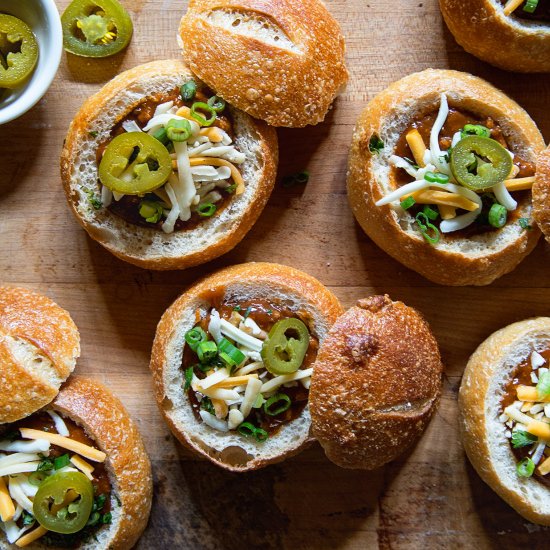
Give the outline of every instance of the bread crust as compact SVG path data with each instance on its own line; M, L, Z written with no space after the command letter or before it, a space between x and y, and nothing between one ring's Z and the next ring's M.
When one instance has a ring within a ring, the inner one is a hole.
M0 286L0 293L0 384L0 424L19 420L31 414L52 401L57 394L60 386L75 368L76 360L80 354L80 341L78 329L68 313L49 298L31 290L23 288Z
M393 302L386 294L361 300L338 319L323 342L315 364L310 391L310 405L313 433L323 447L328 458L342 468L375 469L399 456L420 437L436 408L441 390L441 376L443 368L437 343L426 322L419 313L401 302Z
M104 229L105 216L112 219L114 214L95 212L83 208L83 201L88 201L84 187L92 188L97 185L97 170L94 157L85 162L94 164L92 181L82 183L79 173L79 155L86 143L92 143L94 150L109 134L108 128L98 136L89 135L97 130L97 120L104 115L106 109L124 109L117 118L121 119L141 102L145 94L139 89L153 80L158 88L163 88L163 79L170 83L176 78L197 79L181 60L163 60L143 64L121 73L85 102L71 123L61 156L61 177L69 205L78 221L91 237L120 259L144 268L157 270L184 269L207 262L229 251L241 241L262 212L274 186L278 160L278 144L275 130L245 114L228 107L241 126L256 141L258 169L254 171L254 178L258 180L253 189L231 200L235 205L232 219L223 225L218 234L216 216L202 221L197 228L165 234L160 231L137 226L118 219L118 224L111 232ZM178 240L184 232L188 242L197 236L205 246L194 245L193 249L183 249ZM129 246L127 232L134 243L139 242L156 245L153 253L145 244L134 250ZM175 253L167 253L171 247L175 247ZM206 233L198 235L203 228L207 228ZM164 254L157 251L164 247Z
M286 448L266 456L262 451L262 444L258 445L257 454L245 464L235 465L223 460L220 452L215 452L200 441L190 435L189 426L179 423L174 404L176 398L170 385L174 371L169 367L170 356L176 346L182 350L184 334L178 327L182 322L182 316L188 311L191 315L189 329L196 324L195 311L200 307L209 308L210 297L221 289L235 297L251 288L263 292L263 298L271 300L275 291L289 300L297 296L303 301L304 308L308 308L318 316L314 329L318 338L322 339L321 331L326 331L343 311L341 304L335 296L317 280L306 274L290 267L269 263L247 263L223 269L203 279L191 287L174 302L163 315L158 325L152 350L151 365L156 399L165 420L173 433L183 445L219 466L235 472L250 471L281 461L300 452L313 441L309 433L309 412L307 406L299 418L285 425L272 439L279 437L283 430L296 421L307 417L307 426L300 441L294 441ZM176 391L183 393L182 384L178 383ZM181 366L181 350L176 363ZM319 319L327 326L322 328Z
M546 346L550 344L550 318L539 317L515 323L496 332L487 338L477 349L470 358L466 367L459 392L459 421L463 445L469 459L481 478L504 500L527 520L544 525L550 525L550 490L532 478L519 478L516 474L516 461L505 436L505 427L498 419L500 408L500 400L506 384L510 381L517 366L528 357L529 350L532 346L544 341ZM498 451L497 445L505 447L499 451L499 460L493 459ZM530 498L534 490L538 491L538 499ZM500 433L495 433L493 426L500 427ZM523 345L526 354L517 352ZM503 479L508 473L511 481Z
M230 103L273 126L300 127L321 122L338 92L348 80L348 73L344 63L345 45L340 27L320 0L193 0L180 25L180 34L184 49L184 55L192 70ZM241 16L232 23L230 19Z
M106 464L112 487L120 501L120 507L114 499L113 521L109 526L101 529L97 535L98 541L83 544L81 548L90 550L108 548L112 550L127 550L133 547L146 527L152 502L152 477L150 463L137 427L120 401L103 385L96 381L74 375L62 388L49 408L55 410L84 428L88 436L93 439L97 447L107 454ZM42 550L50 548L38 542L28 546L29 550ZM0 549L6 550L18 547L0 540Z
M387 143L390 135L400 135L415 117L439 106L441 92L446 92L450 105L481 115L490 116L503 127L506 136L521 152L525 159L534 162L538 153L544 148L543 138L532 119L519 105L488 83L474 76L456 71L428 69L408 76L396 82L380 93L369 103L357 122L350 151L347 188L349 203L357 220L369 237L392 257L434 282L445 285L486 285L515 268L534 248L540 236L538 229L527 231L508 223L504 229L494 232L491 237L478 236L492 240L492 251L482 245L483 254L477 250L470 253L460 251L478 238L453 240L448 246L441 242L435 245L428 244L417 231L406 232L400 224L404 219L408 225L412 219L406 211L399 214L389 205L379 207L374 204L383 196L383 186L390 187L388 176L384 175L384 181L378 180L374 170L388 159L391 153L385 152L381 156L369 151L369 141L374 134ZM531 218L531 201L519 206L521 217ZM505 241L498 241L504 230L508 232Z
M533 196L533 212L535 221L544 234L547 241L550 242L550 146L538 156L536 177L532 192Z
M448 27L456 40L465 50L481 59L498 67L517 72L550 72L550 22L538 24L513 16L506 16L503 12L503 5L497 0L439 0L441 11Z

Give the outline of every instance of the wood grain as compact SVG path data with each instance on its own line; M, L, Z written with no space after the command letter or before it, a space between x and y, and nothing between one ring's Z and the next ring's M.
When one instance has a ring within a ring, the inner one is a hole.
M324 124L300 130L280 130L281 176L307 167L312 175L306 187L286 189L278 184L269 203L253 230L233 252L205 266L184 272L152 273L122 263L90 240L68 212L58 173L59 155L68 124L82 102L118 72L144 62L177 56L176 29L187 2L173 0L123 0L134 20L135 34L127 52L105 60L83 60L66 54L50 91L30 113L0 129L0 266L2 282L24 285L44 292L70 311L82 333L82 355L77 372L99 378L119 395L141 427L155 469L155 504L149 527L138 545L139 549L170 548L408 549L419 548L548 548L548 531L528 524L486 487L467 463L458 439L456 396L465 362L478 343L506 323L550 312L549 245L543 243L513 272L487 288L446 288L434 285L397 263L376 247L354 222L345 194L347 152L355 120L367 101L394 80L427 67L450 68L472 72L495 84L522 104L539 125L546 139L550 139L550 75L518 76L495 69L466 54L455 42L443 23L436 0L328 0L327 5L340 22L346 34L351 81ZM277 261L307 271L328 285L347 307L366 295L386 292L423 312L439 340L446 367L441 405L422 440L406 457L376 472L344 471L329 463L317 446L284 464L248 475L229 474L196 460L175 443L162 422L152 395L148 363L155 326L163 311L182 290L200 276L224 265L253 260ZM61 11L69 0L57 0Z

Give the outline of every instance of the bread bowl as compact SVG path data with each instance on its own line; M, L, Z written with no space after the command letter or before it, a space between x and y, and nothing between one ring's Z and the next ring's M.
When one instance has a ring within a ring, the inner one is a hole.
M182 269L208 261L230 250L241 240L259 216L268 199L274 184L278 154L276 134L273 129L224 103L191 73L181 60L162 60L141 65L120 74L83 104L70 126L61 157L61 176L69 204L77 219L91 237L121 259L148 269Z
M76 360L80 354L80 341L78 329L68 313L49 298L29 289L14 287L0 286L0 388L0 425L22 419L50 402L57 395L60 386L75 368Z
M323 121L335 97L347 82L348 74L344 61L345 45L340 27L321 0L264 0L192 0L181 22L179 31L185 59L193 71L227 101L241 110L274 126L301 127Z
M537 163L537 169L536 178L533 187L533 203L534 219L545 236L546 240L550 242L550 146L538 156Z
M527 520L543 525L550 525L550 487L549 483L550 449L546 444L550 436L548 422L550 410L548 406L548 371L550 356L550 317L540 317L514 323L496 332L484 341L472 355L465 369L459 392L460 427L465 451L472 464L482 479L504 500Z
M137 429L119 400L105 387L97 382L82 377L71 377L51 404L18 422L0 425L0 518L0 549L5 550L23 547L34 549L76 547L83 549L101 549L126 550L133 546L145 528L151 507L152 483L150 464Z
M442 367L437 345L427 325L414 310L385 296L371 297L345 313L338 301L319 281L295 269L277 264L248 263L221 270L192 286L165 312L158 326L152 351L151 366L158 405L171 430L186 447L221 467L236 472L253 470L295 455L316 437L324 448L329 459L342 467L373 469L397 457L419 437L435 408L439 397ZM288 352L289 347L303 345L300 351ZM207 346L213 350L211 358L205 356ZM235 366L224 354L232 356Z
M313 432L330 460L339 466L346 468L375 469L396 458L413 445L422 434L437 406L441 390L442 365L437 343L426 321L413 309L398 301L393 301L386 295L362 299L336 321L325 338L315 363L310 392L310 406Z
M310 435L310 416L307 399L311 368L318 346L337 317L343 311L337 298L314 278L290 267L266 263L248 263L224 269L193 285L168 308L159 323L152 350L151 365L157 402L166 422L182 444L214 463L231 471L249 471L284 459L297 453L313 440ZM268 371L263 362L262 342L277 323L291 319L298 324L296 339L306 346L296 351L296 368L285 379ZM237 357L238 370L209 366L202 370L215 369L213 373L201 373L199 365L209 363L191 350L192 341L189 336L198 327L202 329L204 338L216 349L216 344L232 355L246 354L246 358ZM247 387L240 397L234 388L229 395L217 395L219 383L233 381L239 376ZM268 413L287 407L281 414L271 415L266 412L266 403L274 406ZM274 386L269 392L262 389L261 379ZM275 402L268 401L279 393L288 395ZM295 387L283 388L283 380ZM215 384L212 375L222 378ZM237 345L231 346L226 336ZM232 401L240 401L238 408ZM186 372L189 376L186 388Z
M465 50L483 60L503 69L519 72L550 72L550 9L546 0L524 2L523 0L440 0L440 7L446 23L456 40Z
M356 219L372 240L394 258L434 282L446 285L486 285L513 269L535 246L541 232L532 225L532 205L530 188L534 179L536 157L544 149L544 141L535 123L519 105L488 83L474 76L456 71L427 69L399 80L380 93L369 103L357 122L349 158L348 183L348 198Z

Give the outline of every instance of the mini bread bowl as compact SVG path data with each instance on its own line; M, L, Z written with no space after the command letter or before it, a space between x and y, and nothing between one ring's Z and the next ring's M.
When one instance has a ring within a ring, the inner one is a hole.
M0 549L6 550L24 547L32 549L77 547L92 550L104 549L126 550L135 544L146 526L151 506L152 490L151 467L138 430L120 401L103 385L93 380L69 375L80 352L78 331L67 312L46 297L22 288L0 287L0 380L2 385L0 403Z
M440 0L440 7L447 26L459 44L468 52L485 61L503 69L525 73L550 71L550 10L547 0L536 1L537 6L533 12L525 12L526 3L522 0L510 0L506 2L499 0Z
M295 269L277 264L249 263L224 269L193 285L165 312L158 326L152 351L151 366L157 403L172 432L186 447L219 466L237 472L253 470L295 455L316 438L324 448L329 459L342 467L372 469L392 460L418 439L435 409L440 391L442 367L437 344L425 322L416 311L385 296L375 296L361 301L345 314L336 297L314 278Z

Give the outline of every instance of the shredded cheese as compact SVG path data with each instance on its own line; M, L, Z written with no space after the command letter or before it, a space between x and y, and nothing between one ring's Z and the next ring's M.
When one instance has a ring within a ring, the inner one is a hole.
M284 375L278 376L270 380L262 385L261 389L261 393L267 393L276 389L282 385L288 382L303 379L311 376L313 372L313 368L299 370L291 374Z
M72 464L88 477L88 479L93 480L92 472L94 471L94 467L87 462L78 455L75 454L71 456L70 460Z
M29 532L17 540L15 544L19 547L23 547L27 546L33 542L34 542L46 534L48 530L41 526L40 526L33 530Z
M535 176L529 177L505 180L504 184L507 190L513 192L515 191L530 190L532 186L535 181Z
M263 385L261 380L253 378L250 378L246 387L245 394L242 402L240 407L240 411L245 419L249 415L252 408L255 403L258 396L261 392L262 386Z
M541 475L545 475L549 473L550 473L550 457L549 457L544 460L544 461L538 468L538 470Z
M504 15L508 16L512 14L524 1L525 0L509 0L505 5L503 9L503 11Z
M194 157L189 160L191 166L207 165L214 166L227 166L231 171L231 175L233 179L237 186L235 193L237 195L244 193L245 188L243 179L238 169L230 162L224 159L213 157Z
M248 374L246 375L238 376L226 378L215 385L216 388L233 388L240 385L247 384L250 378L258 378L258 374Z
M413 129L406 134L406 140L410 148L417 165L421 167L425 166L424 160L424 156L426 151L426 147L421 135L417 129Z
M51 410L47 410L48 415L51 417L54 422L57 431L60 435L69 437L70 433L65 423L61 417L55 412Z
M448 205L446 204L439 204L438 207L442 220L447 220L452 219L456 217L456 208Z
M247 347L254 351L259 352L262 350L263 345L262 341L242 331L224 319L220 319L220 326L222 334Z
M23 438L32 439L45 439L58 446L74 452L84 457L97 462L104 462L106 458L106 454L99 450L58 434L54 434L33 429L27 428L20 428L20 432Z
M474 202L457 193L451 193L443 191L438 191L425 189L411 194L417 204L430 204L445 205L456 208L460 208L469 211L475 211L479 206Z
M550 395L539 397L537 390L535 386L530 386L520 385L516 388L518 399L522 401L537 402L550 402Z
M8 489L3 478L0 476L0 519L4 522L9 521L13 519L15 515L15 507L8 491Z

